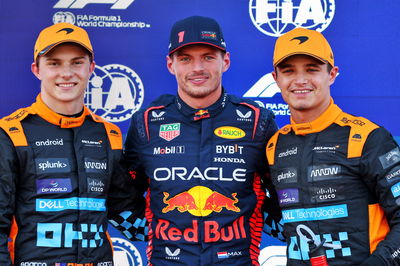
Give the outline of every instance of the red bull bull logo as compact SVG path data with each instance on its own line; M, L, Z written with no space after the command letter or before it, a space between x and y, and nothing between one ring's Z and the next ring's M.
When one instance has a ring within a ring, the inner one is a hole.
M174 196L169 198L169 193L164 192L164 197L163 201L167 206L163 208L162 212L165 213L172 211L176 209L180 212L188 212L195 216L206 216L213 212L221 212L225 207L225 210L236 212L240 212L240 208L235 205L238 201L236 197L237 193L232 193L230 198L218 192L202 186L195 186L189 190L178 194Z
M196 121L201 119L210 117L210 115L208 111L209 110L200 110L196 112L194 116L194 120Z

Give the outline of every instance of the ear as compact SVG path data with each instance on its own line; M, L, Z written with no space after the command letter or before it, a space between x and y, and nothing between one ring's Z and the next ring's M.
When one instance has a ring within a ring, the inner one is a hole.
M277 69L275 67L274 71L271 72L272 75L275 81L276 83L277 81L277 72L276 74Z
M230 65L230 54L231 53L227 52L224 54L223 61L224 61L223 72L227 71L229 69Z
M329 85L332 85L335 81L336 78L338 74L338 69L340 69L336 66L332 68L329 74Z
M90 65L90 69L89 69L91 74L92 72L93 74L93 72L95 68L95 64L96 66L95 61L92 61Z
M175 75L175 72L173 66L173 55L169 56L168 54L166 57L166 60L167 68L172 75Z
M35 63L37 62L33 62L31 65L31 70L34 75L40 80L41 80L41 77L39 71L39 66Z

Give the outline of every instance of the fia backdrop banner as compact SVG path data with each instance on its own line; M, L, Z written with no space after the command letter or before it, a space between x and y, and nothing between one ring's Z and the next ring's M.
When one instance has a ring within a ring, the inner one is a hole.
M40 30L54 23L69 22L84 28L89 32L95 52L96 69L88 85L85 102L95 113L116 124L126 133L131 115L163 93L176 93L176 80L167 70L165 58L167 54L169 31L175 21L193 15L211 16L219 22L223 30L228 50L231 54L231 68L224 74L223 83L228 92L255 100L261 105L275 111L277 123L282 126L289 122L290 113L271 75L274 42L278 36L296 27L304 27L321 31L330 42L335 55L335 62L339 67L339 75L331 88L331 93L336 103L345 111L358 116L364 116L389 130L399 141L400 131L399 114L400 102L399 78L400 74L398 46L400 41L399 16L400 1L355 0L351 1L327 0L44 0L40 1L20 0L12 1L0 0L0 81L2 85L0 101L0 117L5 116L18 108L31 105L40 90L40 83L29 70L33 59L33 45ZM116 265L146 265L145 243L130 243L111 228L111 233L115 243ZM283 243L264 236L260 261L266 265L285 264Z

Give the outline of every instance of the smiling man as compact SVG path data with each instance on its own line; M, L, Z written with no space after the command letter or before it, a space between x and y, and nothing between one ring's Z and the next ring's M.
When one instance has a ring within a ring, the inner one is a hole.
M330 93L330 87L334 82L338 72L330 45L320 32L298 28L283 35L277 39L274 52L273 64L275 69L273 75L291 112L291 123L281 129L272 137L267 146L267 155L273 182L277 190L280 205L283 211L284 231L288 244L287 253L289 265L335 265L399 265L400 231L400 155L398 146L388 131L364 118L351 115L344 112L334 103Z
M241 99L226 93L222 86L222 75L230 67L230 55L227 51L221 29L215 20L207 17L194 16L176 22L171 29L169 51L167 58L167 68L177 81L177 95L164 95L159 98L148 108L134 114L125 144L125 156L130 172L140 186L147 191L147 218L149 222L149 238L148 257L151 265L258 265L259 246L263 221L263 211L269 212L266 223L274 226L273 234L277 235L278 227L275 222L281 220L277 202L272 199L264 200L266 196L264 185L269 182L267 175L268 168L264 151L267 142L277 129L272 112L259 107L253 102Z
M95 68L93 49L87 32L82 28L66 23L59 23L44 29L38 36L34 51L34 61L31 67L33 74L41 81L40 92L35 101L30 107L20 109L0 121L0 265L11 265L14 256L13 265L83 265L96 266L113 265L112 246L107 232L108 218L122 222L143 225L144 203L142 196L137 194L128 175L120 163L122 152L122 136L118 127L93 114L84 104L84 94L90 76ZM13 220L15 221L12 233L11 257L7 248L8 238ZM132 226L129 233L136 236L136 228Z

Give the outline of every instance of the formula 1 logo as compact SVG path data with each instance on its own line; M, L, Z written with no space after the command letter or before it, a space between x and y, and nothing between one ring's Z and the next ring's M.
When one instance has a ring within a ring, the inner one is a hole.
M121 238L117 238L113 237L114 238L111 238L113 246L114 251L113 254L113 261L115 266L122 265L139 266L143 266L143 261L141 257L141 255L137 248L130 242L126 240Z
M60 0L52 7L55 8L64 8L79 9L83 9L86 5L91 4L111 4L113 5L109 8L112 9L126 9L136 0Z
M112 64L101 67L97 65L91 77L85 95L85 105L89 108L96 114L111 122L121 122L127 120L138 110L139 110L143 102L144 94L143 84L140 78L133 70L126 66L117 64Z
M327 28L332 21L335 11L335 0L249 0L249 15L255 27L264 34L274 37L278 37L286 32L298 27L301 27L316 30L321 32Z
M243 96L244 97L253 97L270 98L274 96L275 94L280 93L280 90L272 75L272 73L267 73L256 82Z

